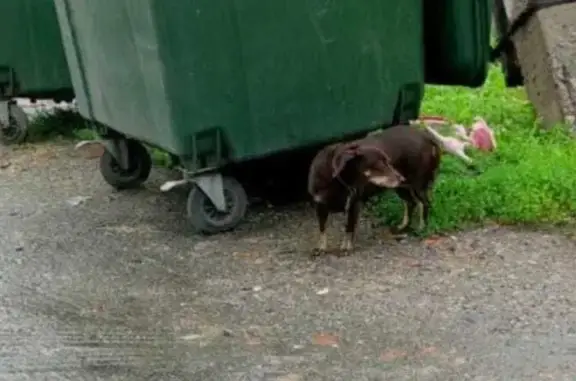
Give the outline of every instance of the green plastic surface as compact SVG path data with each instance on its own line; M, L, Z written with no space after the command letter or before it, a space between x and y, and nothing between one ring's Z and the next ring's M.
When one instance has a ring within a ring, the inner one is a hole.
M482 85L487 78L490 50L491 17L492 7L492 0L424 0L425 23L424 24L426 51L425 59L426 63L425 83L447 85L458 85L470 87L477 87Z
M160 147L176 155L193 158L198 168L220 165L223 159L241 161L319 143L369 130L372 123L391 124L394 118L405 120L417 116L423 92L423 44L421 0L343 0L68 0L55 0L80 113L127 135Z
M72 85L65 56L53 0L1 0L0 5L0 77L0 94L7 96L58 96L58 93L67 98L72 98ZM14 85L14 92L9 92L10 83Z

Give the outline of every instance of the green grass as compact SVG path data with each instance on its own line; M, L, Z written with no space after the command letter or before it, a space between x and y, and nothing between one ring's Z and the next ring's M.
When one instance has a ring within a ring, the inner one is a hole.
M427 88L422 114L441 115L468 125L476 115L483 116L496 132L498 147L494 153L470 152L484 172L478 176L470 175L456 158L445 155L433 195L431 216L426 233L437 233L472 227L492 222L503 224L562 224L571 222L576 212L576 141L568 135L567 129L560 127L547 131L539 127L533 108L527 100L523 89L506 89L500 69L493 66L486 84L480 89L472 89L431 86ZM372 209L384 224L397 224L402 217L402 204L392 192L374 204Z

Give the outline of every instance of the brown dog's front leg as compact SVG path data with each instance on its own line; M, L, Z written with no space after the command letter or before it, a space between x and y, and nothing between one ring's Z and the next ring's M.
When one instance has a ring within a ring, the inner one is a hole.
M329 212L328 208L325 204L317 203L316 206L316 213L318 221L319 227L319 240L318 245L315 251L316 255L325 252L327 249L327 245L326 226L328 218Z
M393 234L404 235L411 222L414 209L416 205L417 201L416 197L410 189L401 188L397 188L396 192L403 202L404 206L404 212L402 222L394 229Z
M345 236L342 242L341 246L341 250L346 253L352 251L354 246L355 236L357 226L361 207L361 203L359 199L354 199L349 201L349 206L347 210L347 218L345 230Z

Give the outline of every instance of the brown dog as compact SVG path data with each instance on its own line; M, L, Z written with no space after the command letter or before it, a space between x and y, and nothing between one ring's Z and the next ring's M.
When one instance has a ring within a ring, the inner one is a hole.
M396 229L402 233L410 224L415 205L420 205L420 229L424 228L429 216L430 204L429 194L434 182L441 158L441 151L435 139L425 130L409 125L401 125L386 129L380 132L349 143L339 143L328 146L321 150L312 161L308 179L308 190L315 203L320 233L320 238L317 250L321 253L327 249L326 224L329 213L346 212L346 235L341 246L342 251L352 251L356 228L362 204L376 194L393 187L404 203L404 216L402 222Z

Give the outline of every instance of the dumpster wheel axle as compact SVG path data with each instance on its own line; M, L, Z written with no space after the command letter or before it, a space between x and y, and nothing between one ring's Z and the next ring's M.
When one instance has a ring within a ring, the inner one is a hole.
M0 118L0 141L4 146L13 145L22 143L26 138L28 134L29 124L28 116L22 108L15 103L11 102L6 104L3 108L6 115Z
M242 185L234 178L225 176L221 178L221 182L223 197L223 205L217 207L212 200L206 193L206 187L202 184L195 184L190 191L187 202L187 212L188 218L194 229L199 232L206 234L214 234L230 230L236 227L242 220L246 213L248 205L248 198Z

